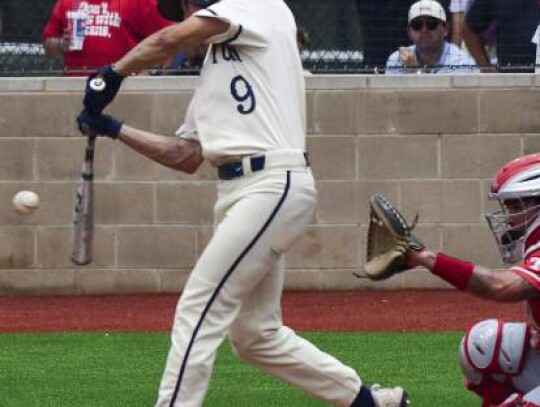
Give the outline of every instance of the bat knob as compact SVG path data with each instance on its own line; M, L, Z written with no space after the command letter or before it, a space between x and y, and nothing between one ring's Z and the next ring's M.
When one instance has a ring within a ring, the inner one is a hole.
M105 90L106 86L106 84L104 80L101 76L97 76L90 81L89 85L90 89L97 92L101 92Z

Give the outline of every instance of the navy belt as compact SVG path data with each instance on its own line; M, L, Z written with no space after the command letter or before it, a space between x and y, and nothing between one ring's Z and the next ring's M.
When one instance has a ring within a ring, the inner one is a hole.
M222 180L230 180L239 177L244 176L243 161L232 161L218 166L218 178ZM266 158L263 154L259 156L254 156L249 159L249 164L252 172L257 172L262 170L265 168ZM308 156L306 152L304 152L304 156L307 166L309 166L309 161Z

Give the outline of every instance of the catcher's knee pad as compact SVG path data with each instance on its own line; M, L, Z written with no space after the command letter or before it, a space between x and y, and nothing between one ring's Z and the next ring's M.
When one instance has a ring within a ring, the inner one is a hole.
M478 385L482 380L484 375L489 375L503 382L505 377L516 376L522 371L527 355L531 332L530 327L525 323L515 323L505 322L495 319L490 319L479 322L472 327L461 341L459 362L463 373L470 382Z
M540 400L538 396L538 391L535 390L528 394L524 396L518 393L512 395L501 404L497 407L540 407Z
M540 386L534 389L528 393L524 395L523 399L524 403L524 406L529 407L536 407L540 406Z

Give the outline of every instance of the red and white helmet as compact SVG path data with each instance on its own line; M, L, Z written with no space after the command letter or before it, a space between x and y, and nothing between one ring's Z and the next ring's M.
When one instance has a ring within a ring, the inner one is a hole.
M530 154L511 161L503 166L496 174L491 185L490 199L497 200L502 209L485 216L494 235L500 250L503 263L513 263L522 259L523 255L523 245L524 237L529 234L532 223L538 216L540 208L540 154ZM506 205L506 201L520 201L523 207L522 212L517 213L522 216L522 221L518 224L510 224L509 216L515 217L516 213L510 214ZM539 205L525 209L524 199L539 197Z

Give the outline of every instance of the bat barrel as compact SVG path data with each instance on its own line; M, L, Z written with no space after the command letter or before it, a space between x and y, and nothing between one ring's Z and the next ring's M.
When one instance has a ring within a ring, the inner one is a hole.
M92 261L91 254L87 253L73 253L71 259L74 264L78 266L82 266L90 264Z
M81 179L77 188L75 199L73 222L73 233L72 237L73 251L71 257L73 263L80 266L89 264L92 261L94 225L93 218L93 180L94 176L93 165L94 156L95 136L93 133L84 131L88 138L85 153L85 157L81 173Z

